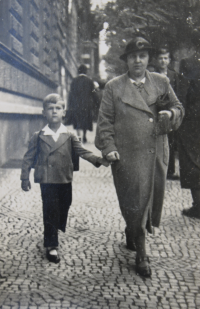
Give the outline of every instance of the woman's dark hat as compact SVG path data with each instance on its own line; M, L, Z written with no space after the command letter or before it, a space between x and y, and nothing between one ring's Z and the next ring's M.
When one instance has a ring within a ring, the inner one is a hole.
M152 48L149 42L145 39L141 37L137 37L133 39L127 44L127 45L125 49L124 55L123 53L119 58L124 61L126 61L127 57L127 55L133 52L135 52L145 50L152 50Z

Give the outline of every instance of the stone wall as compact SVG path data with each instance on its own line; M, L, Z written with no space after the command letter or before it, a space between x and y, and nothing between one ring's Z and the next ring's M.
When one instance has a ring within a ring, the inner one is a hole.
M76 76L77 72L78 58L78 42L79 38L78 29L78 1L72 0L72 11L69 13L68 1L64 0L0 0L0 67L1 71L0 78L0 139L1 143L0 152L0 165L13 158L22 158L29 138L34 131L41 129L44 124L44 120L42 116L42 101L45 96L52 92L58 92L67 100L69 88L72 78ZM69 39L69 32L71 35Z

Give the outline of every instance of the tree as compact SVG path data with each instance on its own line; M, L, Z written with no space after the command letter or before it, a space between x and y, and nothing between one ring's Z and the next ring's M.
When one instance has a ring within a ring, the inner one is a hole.
M114 2L109 2L103 10L98 10L96 17L101 23L108 22L109 26L107 32L107 43L110 47L109 51L105 57L109 67L108 69L111 73L120 74L124 69L123 63L118 59L120 54L122 54L125 46L130 39L136 34L140 34L152 42L153 47L156 48L162 44L168 44L172 52L184 46L191 46L191 33L194 28L200 28L200 0L117 0Z

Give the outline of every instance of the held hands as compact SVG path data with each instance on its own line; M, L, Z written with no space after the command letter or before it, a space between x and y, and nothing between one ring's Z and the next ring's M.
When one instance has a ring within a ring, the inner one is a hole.
M97 158L96 167L100 167L102 165L106 167L110 166L110 163L111 165L113 161L119 160L119 153L116 151L112 151L114 152L110 152L105 158L99 157Z
M22 190L25 191L29 191L31 188L31 184L29 180L22 180L21 185Z
M110 165L108 161L109 160L104 159L106 158L98 157L97 160L96 166L97 168L101 166L102 165L106 167L108 167Z
M120 156L118 152L117 151L113 151L111 152L106 155L106 159L110 162L111 162L111 163L115 161L120 160Z

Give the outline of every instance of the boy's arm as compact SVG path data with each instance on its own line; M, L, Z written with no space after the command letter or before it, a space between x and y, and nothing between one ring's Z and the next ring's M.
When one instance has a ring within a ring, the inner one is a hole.
M31 168L33 165L37 150L38 136L38 132L36 132L32 137L29 142L28 150L27 151L24 156L22 164L21 175L20 179L24 182L25 181L29 181L29 176Z
M73 146L73 147L76 153L82 158L88 161L94 165L95 167L99 167L102 165L106 166L107 167L109 166L109 162L105 159L101 157L95 155L90 151L84 148L82 144L79 140L77 136L74 134L71 135Z
M31 188L31 184L29 180L22 180L21 185L22 190L25 191L29 191Z

